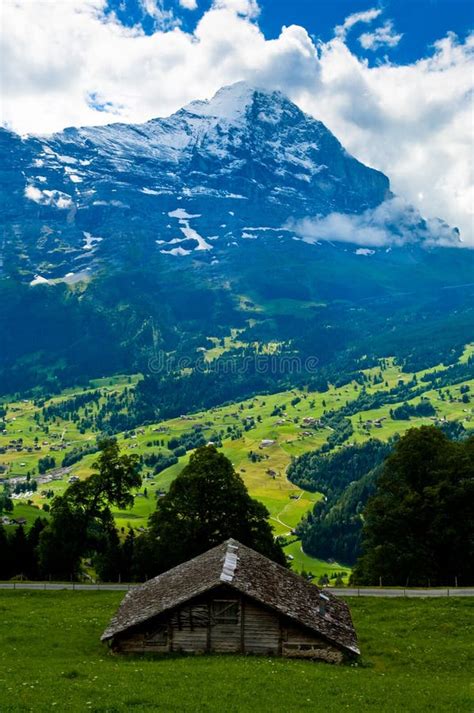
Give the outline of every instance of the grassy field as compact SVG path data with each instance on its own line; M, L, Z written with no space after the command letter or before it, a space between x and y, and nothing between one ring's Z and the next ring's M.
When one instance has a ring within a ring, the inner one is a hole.
M159 451L170 456L167 446L169 440L199 429L207 440L218 436L222 442L222 448L244 480L252 496L263 502L268 509L275 533L288 535L321 496L301 490L287 480L286 470L292 458L321 447L332 431L327 427L314 427L304 419L318 419L328 410L336 411L359 396L361 386L354 381L341 387L330 386L325 393L310 393L296 389L271 395L262 395L240 402L146 426L133 432L118 434L119 443L123 451L140 455ZM0 433L0 465L6 469L6 477L24 477L28 471L36 476L39 457L54 456L59 467L65 454L75 447L94 443L98 433L89 429L82 433L76 421L58 418L45 424L40 418L40 409L30 401L8 403L5 432ZM145 470L144 484L131 511L116 511L114 515L119 527L144 528L150 513L155 509L156 493L166 489L189 459L189 451L177 464L155 476L150 468ZM434 422L430 417L393 420L390 416L392 405L357 413L351 417L354 431L349 442L361 442L371 437L386 439L411 427ZM436 418L460 421L469 427L474 421L472 403L462 403L460 388L468 385L474 394L474 379L435 391L430 390L428 383L423 395L429 398L436 410ZM366 370L366 389L370 394L388 390L401 382L410 382L413 375L404 373L392 360L386 360L383 370L378 366ZM107 394L119 394L126 388L134 385L140 376L97 379L90 387L102 389L103 397L99 403L87 406L90 414L99 408ZM41 485L37 493L16 502L14 516L25 518L29 525L38 515L45 501ZM74 464L70 473L46 487L55 493L63 492L71 473L83 478L90 474L95 455L91 454ZM328 565L308 557L294 547L288 552L294 556L293 565L298 571L303 565L318 575L328 571ZM45 405L56 404L84 391L70 390L47 401ZM473 351L473 345L468 345L460 361L465 361ZM23 438L21 450L11 447L12 440ZM425 372L417 372L418 386L424 384L420 380ZM408 401L415 404L421 400L419 395ZM336 562L334 571L345 569ZM235 340L239 336L236 331L229 339ZM77 415L84 416L84 409L79 409ZM249 458L251 452L257 455L256 459ZM216 346L218 352L226 347Z
M0 592L0 710L4 713L56 711L88 711L107 713L158 711L169 713L241 713L298 713L302 711L398 713L439 712L467 713L473 710L473 700L469 692L474 637L473 624L473 604L468 600L349 599L363 657L357 666L342 666L264 657L217 656L155 658L135 657L123 658L110 654L98 639L123 595L113 592Z

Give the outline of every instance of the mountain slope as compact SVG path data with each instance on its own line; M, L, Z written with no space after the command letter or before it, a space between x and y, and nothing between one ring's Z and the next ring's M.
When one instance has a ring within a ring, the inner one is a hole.
M2 130L3 151L9 158L3 171L6 192L7 242L21 256L26 249L26 258L21 263L21 272L43 270L42 278L59 277L93 267L98 257L117 254L115 235L127 226L132 241L146 243L149 250L157 252L156 239L164 242L172 255L187 254L192 250L212 250L209 240L230 233L237 235L247 226L279 226L290 217L335 211L360 211L380 204L389 194L388 178L351 157L322 123L306 115L278 92L265 93L243 83L222 89L210 102L193 102L167 119L156 119L141 125L115 125L67 130L49 137L19 137ZM198 218L197 229L186 223L190 217ZM199 239L199 225L209 238ZM15 221L21 212L21 226ZM39 231L41 239L32 240Z
M195 358L209 336L225 336L231 327L245 329L245 341L284 341L288 348L317 355L321 364L346 351L370 353L375 338L379 355L390 338L392 355L409 334L412 343L403 347L405 354L420 347L417 335L423 329L425 346L447 329L443 349L469 341L474 252L437 246L431 227L413 208L394 203L387 177L352 158L322 123L307 115L278 92L268 92L240 83L221 89L212 100L193 102L170 117L136 125L114 124L102 127L72 128L48 137L20 136L0 129L3 228L0 246L0 327L5 337L0 362L0 390L23 388L53 371L62 383L94 374L146 369L149 359L161 350ZM331 221L334 215L355 221L358 232L353 245L329 222L323 242L295 228L308 218ZM389 244L371 244L371 215L379 232L388 236ZM456 245L457 235L442 224L438 231L449 244Z

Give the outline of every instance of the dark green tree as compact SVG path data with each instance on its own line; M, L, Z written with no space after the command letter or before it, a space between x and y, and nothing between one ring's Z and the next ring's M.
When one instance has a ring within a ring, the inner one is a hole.
M9 579L14 576L22 575L29 579L39 579L38 557L37 546L38 548L39 535L46 525L46 521L38 517L27 533L22 526L11 529L9 533L0 525L0 579Z
M134 530L130 529L122 545L121 552L121 571L120 573L122 581L132 581L136 578L134 569L135 557L135 550L136 540Z
M5 484L1 493L0 494L0 514L5 513L12 513L14 508L9 487L7 484Z
M129 530L125 540L121 541L114 526L109 531L105 539L105 543L100 552L97 553L94 559L94 565L98 576L102 581L113 582L128 582L135 581L137 578L134 568L136 556L135 551L135 537L133 529Z
M7 580L12 576L11 569L12 560L11 559L11 552L9 539L6 531L2 524L0 524L0 580Z
M94 555L103 551L110 539L110 532L114 525L110 506L114 505L120 509L132 506L134 498L132 491L141 485L140 466L138 456L122 454L115 439L106 439L99 444L100 454L93 466L96 472L86 479L71 484L63 495L54 499L51 508L51 521L40 536L39 551L40 566L43 572L57 578L77 577L80 569L81 558L87 554Z
M140 545L140 564L141 576L151 576L196 556L232 537L283 565L287 563L279 542L275 541L271 527L268 522L269 513L263 505L250 497L240 476L235 472L231 462L213 446L204 446L197 449L191 456L189 463L172 483L168 494L160 499L155 513L150 516L149 531Z
M94 566L99 579L106 582L115 582L121 579L122 560L121 543L116 528L112 526L104 533L102 546L94 558Z
M21 575L26 578L28 577L28 572L31 562L31 552L26 534L22 525L19 525L9 538L10 542L10 549L13 572L13 576Z
M47 520L39 517L35 519L33 524L27 533L28 555L28 560L25 569L28 578L33 580L41 578L41 573L39 565L38 552L39 542L41 534L47 525Z
M456 580L463 585L474 584L474 437L461 441L452 441L440 430L430 425L408 431L400 440L386 461L374 495L369 499L365 512L365 522L363 534L363 554L358 561L353 573L354 582L362 584L378 584L381 577L383 584L396 585L453 585Z

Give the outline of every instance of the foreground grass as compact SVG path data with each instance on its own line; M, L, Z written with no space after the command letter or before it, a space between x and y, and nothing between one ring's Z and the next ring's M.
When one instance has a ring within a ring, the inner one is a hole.
M4 713L20 711L100 711L105 712L140 711L233 713L242 711L294 713L319 709L330 713L343 710L395 713L399 711L472 711L472 700L469 696L471 644L472 640L472 602L460 600L351 599L350 603L363 654L359 666L333 666L329 664L234 656L175 657L166 659L124 658L112 655L99 641L100 635L122 597L121 593L99 592L0 592L0 710Z

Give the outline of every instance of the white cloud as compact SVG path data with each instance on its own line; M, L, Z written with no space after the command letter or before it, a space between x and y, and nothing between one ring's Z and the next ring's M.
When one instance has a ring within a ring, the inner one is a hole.
M345 40L347 33L351 30L354 25L361 23L369 24L370 23L381 15L382 10L378 8L373 8L366 11L358 12L352 14L346 17L343 24L335 27L335 35Z
M54 3L49 0L3 0L0 45L2 61L2 123L20 132L50 132L71 125L103 124L114 121L138 122L173 112L191 100L212 96L221 86L243 79L271 88L279 88L305 110L325 123L355 157L389 175L394 192L413 202L428 217L439 216L460 227L463 239L474 243L472 208L474 204L472 160L472 65L474 34L461 43L453 33L438 41L428 57L408 65L381 64L373 67L352 53L344 42L345 34L358 22L371 22L382 13L378 8L348 17L333 40L316 46L302 26L284 27L278 37L267 41L257 23L259 9L256 0L215 0L191 34L176 25L165 30L158 22L156 31L147 37L139 27L125 28L114 15L104 16L106 0L70 0ZM151 10L163 7L161 3L145 0Z
M162 29L169 29L179 25L179 20L174 15L173 11L169 9L164 9L163 0L139 0L141 6L145 14L150 16L155 20L156 26Z
M213 9L225 9L233 11L242 16L253 18L258 17L260 10L257 0L214 0L213 5Z
M179 0L179 2L180 6L186 9L191 10L196 10L198 6L197 4L197 0Z
M367 247L398 246L410 243L419 243L425 246L433 245L455 247L460 247L458 233L441 220L433 219L425 222L418 210L401 198L395 196L373 209L369 209L358 215L332 213L325 217L307 218L297 221L289 221L287 227L308 242L325 241L351 243Z
M389 19L381 26L375 29L374 32L367 32L360 35L359 42L364 49L374 51L384 46L389 47L393 47L397 46L404 34L397 34L394 29L393 22Z
M382 64L373 68L353 55L342 41L337 38L322 47L320 59L321 80L317 91L299 96L300 104L308 111L318 116L335 134L350 152L365 163L382 171L390 177L393 191L411 201L428 217L440 217L461 229L462 240L474 244L474 181L472 159L472 107L474 35L470 35L463 44L452 33L437 43L431 56L408 65Z

